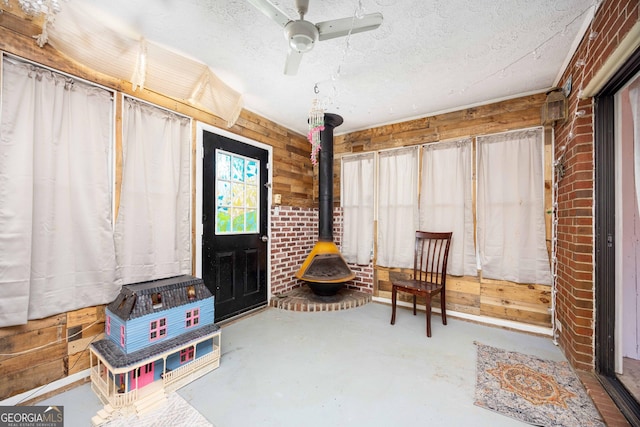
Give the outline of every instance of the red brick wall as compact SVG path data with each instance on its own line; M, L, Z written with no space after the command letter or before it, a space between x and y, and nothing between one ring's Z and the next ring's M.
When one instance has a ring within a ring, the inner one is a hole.
M558 182L557 209L558 230L557 239L557 276L556 315L562 329L558 333L558 341L566 356L574 367L591 371L594 367L594 305L594 219L593 215L594 195L594 157L593 98L579 99L582 90L619 44L622 38L639 19L638 0L604 0L560 81L563 86L571 75L573 89L569 99L569 117L566 123L555 126L555 159L561 159L564 155L565 176ZM585 112L581 117L575 112Z
M318 208L304 208L284 206L271 209L271 292L273 296L301 286L303 282L297 279L295 275L316 242L318 233ZM346 284L347 287L373 294L373 265L359 266L349 264L350 268L355 272L356 278ZM334 241L340 248L342 233L342 209L334 209L334 225L333 229Z

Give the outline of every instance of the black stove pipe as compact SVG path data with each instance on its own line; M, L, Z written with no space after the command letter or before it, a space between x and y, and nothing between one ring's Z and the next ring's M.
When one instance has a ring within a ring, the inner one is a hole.
M343 123L343 118L337 114L325 113L324 118L324 129L321 133L321 147L319 155L319 185L318 189L319 193L319 231L318 240L333 242L333 164L334 158L333 135L334 128L337 127Z

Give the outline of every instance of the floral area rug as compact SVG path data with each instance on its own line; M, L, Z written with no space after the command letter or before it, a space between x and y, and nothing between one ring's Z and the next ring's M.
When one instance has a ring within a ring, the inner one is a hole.
M108 422L101 425L101 427L214 427L211 423L194 408L190 405L180 396L174 392L167 395L167 402L160 407L153 410L141 416L133 414L118 416Z
M477 374L475 394L475 405L479 406L536 426L557 426L576 427L606 426L579 379L569 366L568 362L554 362L515 352L506 351L476 342L477 350Z

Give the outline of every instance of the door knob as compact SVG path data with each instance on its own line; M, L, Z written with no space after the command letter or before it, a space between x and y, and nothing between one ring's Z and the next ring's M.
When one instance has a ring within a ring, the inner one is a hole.
M269 237L265 235L261 237L261 239L263 242L267 242L269 238L267 238Z

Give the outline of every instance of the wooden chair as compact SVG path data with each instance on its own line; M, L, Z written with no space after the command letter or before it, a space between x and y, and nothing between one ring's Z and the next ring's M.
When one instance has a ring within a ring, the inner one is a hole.
M427 337L431 337L431 297L440 293L442 323L446 326L446 310L445 291L448 256L452 232L434 232L416 231L415 238L415 245L413 278L408 280L398 280L392 281L392 310L391 325L395 325L397 295L398 291L413 294L413 314L416 315L416 296L426 296L426 331Z

